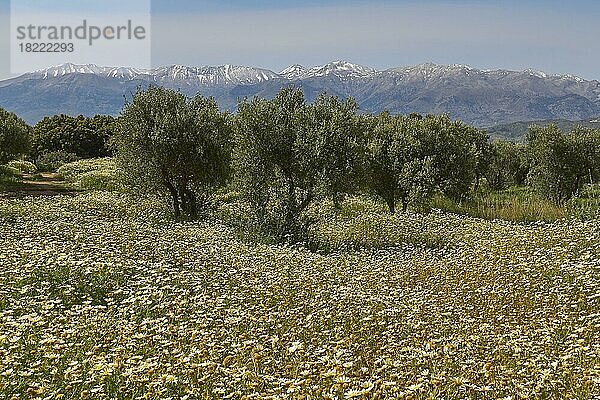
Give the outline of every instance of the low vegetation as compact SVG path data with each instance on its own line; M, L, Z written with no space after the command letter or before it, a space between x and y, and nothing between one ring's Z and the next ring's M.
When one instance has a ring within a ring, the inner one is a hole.
M220 112L213 100L155 88L137 93L118 119L54 117L31 129L10 113L0 113L0 140L20 137L20 144L0 148L0 388L0 398L93 399L286 399L463 399L597 399L600 387L600 131L580 129L566 134L555 127L532 127L525 143L489 142L485 133L444 116L358 115L355 102L324 95L307 104L301 91L287 88L271 100L244 100L235 116ZM19 184L30 184L36 191L18 193ZM86 146L77 147L77 135L84 135Z
M600 312L600 240L596 222L565 221L524 225L434 212L425 217L410 212L390 216L382 205L355 199L347 200L338 211L332 203L324 204L316 235L329 241L329 253L318 253L299 247L240 242L232 228L218 222L173 222L160 204L113 192L93 192L72 197L18 199L0 202L0 345L3 361L0 367L0 397L5 398L356 398L558 398L593 399L600 391ZM444 239L429 245L425 237Z
M90 159L78 161L61 166L57 172L59 176L73 188L77 190L85 190L89 191L96 190L116 190L120 188L120 184L118 180L118 170L114 159L110 158L103 158L99 159Z

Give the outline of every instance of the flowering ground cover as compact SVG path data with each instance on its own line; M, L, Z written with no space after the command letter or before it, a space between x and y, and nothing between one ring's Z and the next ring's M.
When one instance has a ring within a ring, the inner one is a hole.
M230 227L217 221L172 223L152 200L136 201L124 194L93 192L80 195L0 200L0 398L89 399L301 398L306 399L544 398L597 399L600 395L600 228L599 221L520 224L471 218L435 212L425 216L410 214L389 217L377 208L349 203L354 211L342 217L329 214L315 227L316 242L327 243L327 251L313 253L305 248L244 242Z

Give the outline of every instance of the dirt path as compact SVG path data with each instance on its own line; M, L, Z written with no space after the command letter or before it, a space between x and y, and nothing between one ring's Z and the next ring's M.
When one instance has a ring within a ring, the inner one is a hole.
M76 191L66 186L66 183L62 180L58 174L54 173L41 173L41 178L36 178L32 175L23 175L23 181L14 185L9 187L6 192L0 193L0 197L11 198L20 198L28 196L40 197L41 196L72 195L76 194Z

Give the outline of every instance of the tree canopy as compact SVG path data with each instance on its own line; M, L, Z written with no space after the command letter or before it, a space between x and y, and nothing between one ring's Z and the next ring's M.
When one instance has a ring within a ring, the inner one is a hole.
M30 128L26 123L15 114L0 108L0 165L27 153L29 149L30 141Z
M36 159L44 154L61 152L73 154L80 158L87 158L104 157L110 155L108 143L114 129L114 118L110 116L85 117L81 115L77 117L73 117L66 115L57 115L50 117L46 117L34 126L32 132L32 157Z
M231 128L227 114L220 112L214 99L200 96L188 99L181 93L164 88L152 87L147 90L137 92L130 103L126 104L119 119L118 127L112 140L112 145L129 184L143 191L165 191L170 195L174 212L176 217L185 216L195 218L198 214L199 208L206 206L211 190L225 183L230 174L231 140Z

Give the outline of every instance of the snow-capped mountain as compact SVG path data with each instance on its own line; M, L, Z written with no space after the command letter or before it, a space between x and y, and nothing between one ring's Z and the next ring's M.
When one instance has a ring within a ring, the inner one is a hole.
M249 84L254 84L280 78L279 75L269 70L263 69L229 65L218 66L190 67L178 65L148 70L148 74L154 77L154 81L158 82L173 81L185 81L189 83L198 83L202 85L226 85Z
M343 97L350 96L356 99L363 111L377 112L385 110L401 113L444 113L482 127L519 121L553 119L581 120L600 116L600 82L590 81L571 75L553 75L534 70L517 71L499 70L482 70L465 65L438 65L430 63L380 70L344 61L334 61L324 65L311 67L294 64L278 73L267 69L229 65L194 67L177 65L148 69L65 64L0 82L0 106L16 113L31 122L35 122L45 116L59 113L91 115L96 114L118 114L123 105L124 96L131 96L138 88L153 84L179 90L190 96L200 93L205 96L214 96L223 109L235 110L240 99L256 96L270 98L285 86L294 85L302 88L309 102L323 91Z
M70 63L64 64L33 72L24 76L36 76L44 79L61 77L70 74L91 74L108 77L117 78L124 78L131 79L142 74L147 73L147 70L127 67L100 67L94 64L77 65Z
M192 84L218 85L223 84L229 85L234 84L253 84L273 79L279 79L279 75L271 71L263 69L229 65L217 66L193 67L177 65L152 69L142 69L122 67L101 67L93 64L77 65L69 63L34 72L30 75L46 78L54 78L71 74L90 74L109 78L136 79L146 80L161 83L167 81L182 81Z
M318 66L308 69L303 66L297 64L289 67L283 70L280 75L288 79L304 79L327 76L336 76L342 78L364 78L373 76L378 72L374 69L345 61L334 61L322 66Z
M294 64L286 68L279 73L279 75L286 78L287 79L293 80L300 79L304 78L308 72L308 69L303 66L298 64Z
M341 77L348 77L355 78L353 77L363 78L370 77L378 73L375 69L343 61L334 61L323 66L311 68L307 73L307 77L317 77L333 75Z
M188 83L196 83L209 85L230 84L254 84L270 80L279 79L298 80L326 76L336 76L342 78L361 78L373 76L377 72L375 69L343 61L334 61L322 66L316 66L309 69L297 64L286 68L278 74L272 71L265 69L231 65L194 67L179 65L149 69L144 69L121 67L101 67L93 64L77 65L70 63L52 67L29 74L45 78L54 78L71 74L91 74L105 77L131 79L151 80L156 82L173 81L184 81Z

